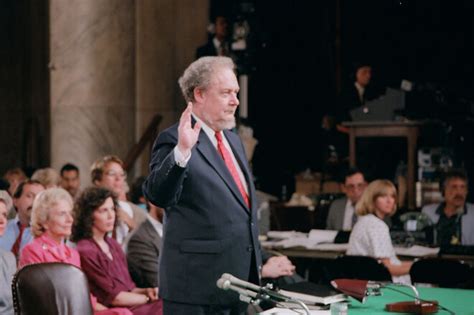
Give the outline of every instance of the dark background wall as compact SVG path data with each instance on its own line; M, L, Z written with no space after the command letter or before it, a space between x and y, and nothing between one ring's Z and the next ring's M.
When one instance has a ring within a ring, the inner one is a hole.
M474 2L466 0L462 1L432 0L392 0L338 1L326 0L314 2L281 0L283 1L211 1L211 14L227 9L234 16L242 15L250 21L254 50L250 75L250 121L259 143L254 156L253 166L259 188L279 196L282 184L292 188L294 174L307 168L318 170L322 169L321 117L335 105L338 87L351 81L352 62L363 60L373 64L373 81L383 93L387 86L399 88L402 79L411 80L424 97L412 100L406 105L415 118L439 122L441 126L422 131L420 146L454 146L456 165L467 167L472 175L473 150L472 146L473 122L472 115L474 83L472 79L473 68ZM249 5L255 9L250 13L244 11Z
M386 86L399 87L401 79L410 79L428 96L410 104L420 118L441 122L442 128L434 127L423 134L419 144L433 146L443 145L453 147L456 163L467 167L472 177L474 156L472 117L474 82L471 77L473 72L474 2L467 0L454 1L442 0L343 0L301 1L211 0L211 15L222 11L234 18L240 17L249 21L251 28L250 44L246 58L246 72L250 75L249 124L254 128L255 136L259 141L253 162L258 188L279 196L282 185L287 185L291 193L294 174L308 168L319 171L322 166L321 117L335 105L338 86L350 81L351 63L362 59L373 63L373 81L383 90ZM0 2L0 56L3 62L0 72L0 145L1 149L0 172L14 166L42 166L50 164L49 142L48 23L48 1L24 1L6 0Z
M50 160L49 148L50 144L49 133L50 127L49 112L48 54L49 49L48 32L48 8L46 0L28 1L5 0L0 2L0 58L2 62L0 69L0 174L3 174L5 170L14 167L40 167L48 165Z

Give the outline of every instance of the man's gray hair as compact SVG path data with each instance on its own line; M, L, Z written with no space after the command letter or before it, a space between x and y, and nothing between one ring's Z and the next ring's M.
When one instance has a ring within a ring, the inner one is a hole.
M227 68L233 71L235 70L235 65L231 58L219 56L209 56L205 57L202 57L190 64L178 81L180 87L186 102L191 102L195 101L194 96L194 90L197 88L205 90L209 86L212 75L215 70L219 68Z

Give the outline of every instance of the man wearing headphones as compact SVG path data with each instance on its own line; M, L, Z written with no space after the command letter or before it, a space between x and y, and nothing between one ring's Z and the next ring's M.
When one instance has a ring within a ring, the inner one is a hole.
M430 218L434 225L434 240L435 244L440 246L453 245L474 245L474 204L467 203L466 200L468 189L468 179L464 170L451 170L445 174L444 180L441 187L444 200L442 203L428 205L423 207L422 212Z

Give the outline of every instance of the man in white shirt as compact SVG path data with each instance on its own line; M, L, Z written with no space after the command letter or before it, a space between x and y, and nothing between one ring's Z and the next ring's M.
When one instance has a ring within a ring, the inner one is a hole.
M326 229L333 230L339 230L350 231L358 218L355 213L355 205L359 200L367 185L364 175L361 171L355 168L351 168L345 173L344 180L341 184L341 190L345 193L345 197L333 201L330 207L326 223Z
M241 302L236 293L219 289L215 284L223 273L229 273L236 277L256 284L260 282L261 255L258 237L257 202L255 188L245 152L239 136L230 130L235 127L235 113L239 103L238 97L239 86L233 61L227 57L202 57L191 64L178 81L188 106L177 123L160 133L153 147L149 174L144 184L144 194L152 203L165 209L164 235L160 256L160 295L163 299L163 314L181 315L194 314L245 314L247 305Z

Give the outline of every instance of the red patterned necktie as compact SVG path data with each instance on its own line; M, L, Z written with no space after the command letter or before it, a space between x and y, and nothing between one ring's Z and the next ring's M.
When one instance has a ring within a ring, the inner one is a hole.
M236 167L233 162L232 159L231 155L225 146L222 140L222 136L220 132L215 132L215 136L217 140L217 149L224 161L234 180L239 190L242 195L247 207L251 208L250 207L249 199L237 171Z
M18 257L19 255L20 248L23 231L27 227L23 226L18 220L19 234L13 245L11 250L15 257Z

